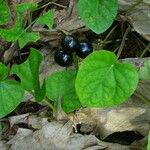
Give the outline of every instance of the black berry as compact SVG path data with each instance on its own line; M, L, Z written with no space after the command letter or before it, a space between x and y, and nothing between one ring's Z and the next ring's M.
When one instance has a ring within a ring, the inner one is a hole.
M57 64L58 64L63 67L66 67L71 65L73 61L73 57L71 53L64 51L62 49L57 51L56 50L54 57L55 60Z
M91 53L93 52L93 48L92 43L88 42L81 42L79 45L79 49L76 50L76 54L81 58L85 58L87 56Z
M66 51L72 52L79 48L79 44L77 39L73 36L67 35L69 36L67 36L63 39L62 44L61 44L63 49Z

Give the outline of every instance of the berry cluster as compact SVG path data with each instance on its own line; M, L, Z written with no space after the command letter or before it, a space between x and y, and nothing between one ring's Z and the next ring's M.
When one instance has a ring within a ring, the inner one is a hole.
M80 42L74 37L70 35L67 35L63 40L61 44L62 48L55 52L54 58L57 64L59 64L61 66L65 67L70 66L73 62L73 58L72 53L76 53L78 56L79 57L83 59L84 58L89 55L89 54L93 52L93 47L91 43L86 41L82 42Z

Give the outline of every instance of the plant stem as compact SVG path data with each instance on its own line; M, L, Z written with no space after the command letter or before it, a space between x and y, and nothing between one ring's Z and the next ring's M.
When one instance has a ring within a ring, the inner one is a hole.
M33 22L32 20L32 23L26 27L20 35L18 35L17 40L18 40L21 35L22 37L22 34L28 30L36 21L35 19Z
M51 108L54 114L55 110L52 104L50 103L48 98L46 96L44 100L43 100L49 107L50 108Z
M149 43L143 51L141 55L139 56L142 58L148 50L149 52L150 50L150 41Z
M28 11L28 21L29 25L32 24L32 15L31 11ZM31 25L29 28L29 31L31 31Z
M67 31L62 29L63 30L60 30L62 33L66 35L70 35L71 34Z
M76 53L74 51L73 56L73 63L74 61L76 71L78 71L79 67L78 63L78 59Z
M42 6L41 6L35 10L38 10L47 6L51 4L55 5L62 8L66 9L66 6L64 6L55 2L58 0L54 0L53 2L49 2L45 4Z
M119 25L117 25L113 27L107 35L103 41L102 46L101 45L100 49L104 49L102 48L106 45L104 44L108 44L107 41L107 40L113 32L117 27Z
M122 52L126 39L127 36L131 28L130 26L130 24L126 30L121 43L120 47L118 51L117 56L119 58Z

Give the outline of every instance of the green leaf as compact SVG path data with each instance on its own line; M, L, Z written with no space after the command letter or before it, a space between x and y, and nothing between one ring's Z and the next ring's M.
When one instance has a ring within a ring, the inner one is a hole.
M38 6L34 3L28 3L30 2L26 3L17 4L17 20L14 26L10 29L0 29L0 37L4 38L5 40L9 42L13 41L17 41L18 39L19 43L19 44L21 48L25 46L28 42L33 42L37 41L40 37L39 38L39 34L32 32L26 32L24 28L23 27L22 23L23 23L24 12L28 10L36 10L34 9Z
M118 4L117 0L84 0L79 0L78 4L78 8L79 14L81 18L88 27L93 31L98 34L102 33L103 32L109 28L113 22L114 18L115 19L117 12L117 8Z
M23 99L24 94L24 90L23 90L18 82L9 80L5 80L5 81L0 82L0 118L4 117L5 116L14 110L20 103Z
M81 105L77 96L75 92L75 84L76 72L74 71L63 71L61 72L53 73L52 75L48 76L48 78L46 80L46 94L49 99L54 101L57 102L59 96L61 96L62 100L62 107L65 112L71 112L81 107Z
M23 32L19 37L18 41L19 41L20 48L23 48L27 43L33 41L31 42L35 42L40 39L39 33L31 32Z
M10 11L8 6L7 5L6 1L4 0L0 0L0 24L7 24L5 23L9 22L10 16Z
M22 64L18 65L14 64L12 67L11 72L11 74L17 74L17 76L19 76L21 80L21 84L23 87L25 89L30 92L32 92L32 90L34 90L34 94L36 101L40 102L44 97L45 95L45 84L42 85L42 87L40 87L39 74L39 68L41 61L42 63L43 57L41 54L41 53L34 49L31 49L30 55L26 61Z
M149 80L150 78L150 60L148 60L144 62L144 66L141 67L139 71L139 78L142 79Z
M15 26L14 26L10 29L0 29L0 37L1 37L7 41L9 42L14 41L15 41L19 38L18 37L21 33L22 31L23 33L22 24L22 17L18 16L18 20L16 22Z
M0 81L6 79L8 73L7 68L4 64L0 63Z
M48 29L52 29L52 28L54 21L54 15L52 11L53 10L50 10L38 18L37 19L36 23L39 24L44 25L46 25L50 28Z
M21 14L20 15L20 16L27 10L33 11L37 9L37 4L32 2L25 2L23 3L17 4L17 13Z
M77 94L79 98L81 103L83 106L92 107L107 107L116 105L121 103L125 101L128 97L132 95L137 86L138 82L138 75L136 70L134 66L130 64L125 63L121 63L123 64L117 62L117 58L114 53L108 51L102 50L100 51L94 52L84 59L84 60L79 69L77 76L75 85Z

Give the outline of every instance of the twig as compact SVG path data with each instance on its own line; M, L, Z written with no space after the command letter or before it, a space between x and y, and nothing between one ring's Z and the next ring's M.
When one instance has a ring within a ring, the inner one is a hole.
M55 110L52 104L50 103L48 98L47 97L43 100L52 110L54 114Z
M74 5L74 0L70 0L69 6L67 12L67 14L65 18L66 19L70 17L72 13Z
M129 25L127 29L128 30L126 30L121 43L120 47L118 51L117 56L119 58L122 52L126 39L127 36L131 28L130 25Z
M141 55L139 56L142 58L148 50L150 53L150 41L149 43L143 51Z
M78 63L78 56L77 58L76 53L73 53L73 59L75 66L76 71L78 71L79 68Z
M66 120L68 118L66 113L63 111L62 106L62 98L63 97L59 96L57 102L57 109L55 115L54 113L54 117L58 120Z
M51 4L55 5L62 8L66 8L66 6L64 6L55 2L56 0L53 2L49 2L42 6L37 9L37 10L45 7Z
M102 50L104 46L105 45L107 40L113 32L117 27L119 25L117 25L113 27L107 35L103 41L101 48Z
M60 4L54 2L50 2L53 4L60 7L65 9L67 7Z
M145 48L146 46L146 44L135 34L132 35L141 43L139 44L142 44Z

